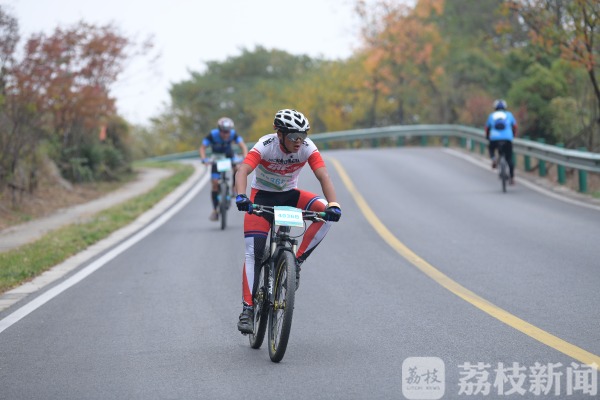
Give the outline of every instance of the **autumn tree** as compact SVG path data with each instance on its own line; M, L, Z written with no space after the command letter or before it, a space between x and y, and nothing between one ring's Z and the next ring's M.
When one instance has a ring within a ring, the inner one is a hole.
M511 55L512 47L509 43L503 43L495 28L499 18L499 10L502 0L452 0L444 2L443 11L433 17L433 21L438 27L440 33L448 47L442 62L446 75L446 94L450 117L449 122L468 125L481 126L488 114L494 98L505 97L510 87L511 77L506 73L518 72ZM514 40L520 37L516 34ZM509 64L509 68L504 67Z
M361 47L347 60L332 61L292 55L280 50L268 50L260 47L220 62L208 62L204 72L192 72L190 79L174 84L170 92L173 105L164 115L154 120L158 135L148 132L159 150L196 148L200 140L222 115L230 116L248 141L256 140L271 125L274 108L297 107L310 117L313 131L321 132L397 124L459 123L482 127L495 99L506 98L519 121L520 132L547 139L549 144L562 139L569 145L577 145L596 123L599 114L596 79L598 46L597 34L598 2L587 0L526 0L522 1L502 0L418 0L411 2L388 0L369 2L356 0L356 10L361 19ZM586 144L593 144L592 137L586 136Z
M119 138L112 134L109 126L116 126L117 112L111 90L124 68L126 62L139 55L146 54L151 48L151 42L139 44L125 37L114 25L96 26L82 21L69 28L58 27L49 35L42 33L32 35L25 44L22 58L13 65L9 72L6 89L12 111L8 115L12 125L21 130L21 134L36 132L38 145L42 139L49 143L54 150L49 153L57 161L64 176L73 180L87 180L99 178L114 178L117 171L109 171L118 164L121 169L130 157L124 145L128 127L111 130L123 136ZM104 138L99 137L100 131L110 133ZM22 128L25 123L30 124L27 129Z
M15 52L17 44L19 40L18 23L16 19L10 15L0 6L0 94L2 97L2 104L4 104L4 100L7 75L7 71L11 68L15 58Z
M246 140L260 138L266 128L272 126L272 119L277 107L284 108L291 103L284 98L285 89L291 87L297 79L302 79L310 71L318 68L320 62L307 56L295 56L280 50L268 50L259 46L252 50L243 49L241 56L230 57L224 62L211 61L207 63L205 72L192 72L190 79L174 84L171 89L172 111L167 118L178 118L180 138L193 148L198 146L202 138L213 128L220 117L227 116L233 119L238 129ZM270 119L269 124L265 125L266 118Z
M425 114L428 119L436 115L440 122L447 122L450 117L445 97L445 71L441 62L444 58L447 50L447 45L432 22L433 16L442 12L444 0L419 0L414 8L404 4L386 0L376 4L375 8L367 7L364 1L357 2L357 12L363 19L363 36L366 69L370 74L364 85L373 93L372 107L381 107L383 111L373 123L379 125L415 123ZM371 115L377 114L373 108ZM431 107L424 108L425 103Z
M82 22L68 29L57 28L52 35L36 34L27 41L23 60L15 67L15 90L21 98L34 99L33 105L38 113L46 114L48 118L46 128L49 134L59 136L63 146L67 148L81 142L83 136L100 127L102 120L115 114L115 100L110 95L110 86L115 82L127 56L125 50L129 40L118 34L116 28L110 25L98 27Z
M30 110L19 107L14 101L14 94L11 87L15 84L12 72L16 63L16 47L19 40L18 24L17 20L6 12L4 8L0 5L0 194L8 187L12 189L13 202L17 201L15 195L25 190L32 191L36 186L35 169L30 167L35 165L37 156L36 150L39 139L39 131L35 126L36 117L31 114Z
M590 113L587 126L579 135L586 137L586 141L589 148L595 148L594 135L600 134L600 84L598 80L600 41L600 3L596 0L510 0L506 6L507 12L513 12L517 14L528 30L532 43L548 54L557 54L574 65L586 71L592 91L592 102L593 106L589 107Z
M309 119L311 123L311 131L317 133L339 131L372 126L366 110L370 109L370 96L364 89L363 82L365 78L364 61L359 57L353 57L345 61L335 61L323 62L318 70L310 72L307 76L302 79L297 80L291 88L284 90L285 104L297 104Z

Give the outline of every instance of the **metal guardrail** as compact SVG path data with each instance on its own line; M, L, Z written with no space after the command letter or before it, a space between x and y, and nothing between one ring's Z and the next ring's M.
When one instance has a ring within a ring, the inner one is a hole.
M481 144L488 145L483 130L465 126L455 125L409 125L407 126L393 126L382 128L375 128L334 132L310 135L311 139L315 142L326 142L373 139L379 139L388 137L413 136L432 136L441 137L446 136L463 138ZM562 148L529 140L516 138L513 142L513 148L514 152L571 168L600 173L600 154Z
M475 144L479 144L482 152L487 143L483 129L459 125L400 125L394 126L311 134L310 138L316 143L324 144L324 149L328 148L332 143L343 142L347 143L358 140L372 140L377 147L377 140L388 138L395 139L413 137L454 137L462 139L461 145L466 147L469 142L473 151ZM579 171L580 191L587 192L586 172L600 173L600 154L563 148L516 137L513 142L513 150L517 154L538 159L542 173L542 165L545 174L545 162L555 164L561 168L572 168ZM155 157L148 161L170 161L198 157L198 151L187 152ZM247 142L249 149L255 143Z
M147 162L165 162L182 160L187 159L199 158L199 154L197 150L193 150L195 151L190 151L178 153L170 154L148 158L143 161Z

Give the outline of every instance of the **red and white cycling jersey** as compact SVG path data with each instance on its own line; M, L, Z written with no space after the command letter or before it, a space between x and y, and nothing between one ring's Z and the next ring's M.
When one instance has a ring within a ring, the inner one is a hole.
M315 144L308 138L305 139L300 149L297 153L285 153L281 148L280 142L276 133L272 133L261 137L249 152L243 163L250 165L254 169L255 173L251 186L253 188L266 191L287 191L297 188L298 177L302 168L307 162L313 171L317 169L326 166Z

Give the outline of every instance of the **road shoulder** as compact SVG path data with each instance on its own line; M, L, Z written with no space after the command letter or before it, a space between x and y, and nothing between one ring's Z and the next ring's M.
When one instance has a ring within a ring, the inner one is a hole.
M100 241L41 274L32 280L6 292L0 296L0 312L6 309L22 299L64 276L79 266L123 240L142 228L158 217L181 198L195 185L202 179L207 169L199 163L193 163L195 171L185 182L149 210L140 216L132 223L114 232L106 238ZM152 172L145 176L144 183L132 184L122 188L124 193L112 199L103 198L82 206L81 212L71 213L62 213L59 219L60 223L54 222L55 229L86 218L90 218L93 214L147 192L157 185L160 181L169 175L167 170L167 174Z

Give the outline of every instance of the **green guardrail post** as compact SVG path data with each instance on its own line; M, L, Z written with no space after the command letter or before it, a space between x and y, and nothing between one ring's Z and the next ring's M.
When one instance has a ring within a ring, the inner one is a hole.
M480 142L479 144L480 154L485 154L486 144L487 143Z
M564 185L566 182L566 170L564 166L559 164L557 164L557 179L559 184ZM564 144L562 143L557 143L556 146L560 148L564 148Z
M396 144L399 148L400 147L404 146L405 142L405 137L400 135L398 135L396 140Z
M449 145L449 138L448 136L444 136L443 135L442 140L443 147L448 147Z
M475 149L476 144L475 140L471 139L470 140L470 150L472 153Z
M527 172L531 171L531 159L529 155L525 155L524 158L524 167ZM526 140L529 140L529 137L527 136L522 137Z
M546 162L543 160L539 159L538 162L538 166L539 166L538 170L539 174L540 177L544 177L547 175ZM544 144L545 143L545 139L541 138L540 137L537 141L540 143Z
M587 193L588 190L587 185L587 171L581 170L578 171L579 179L579 191L582 193ZM587 147L581 147L577 149L580 151L587 151Z
M466 138L462 137L460 137L459 140L459 146L462 148L466 148L467 144L466 145L467 141Z
M421 144L421 146L427 146L428 144L428 137L426 136L421 136L420 142Z
M379 139L376 138L371 140L371 147L374 148L378 148L379 146Z

